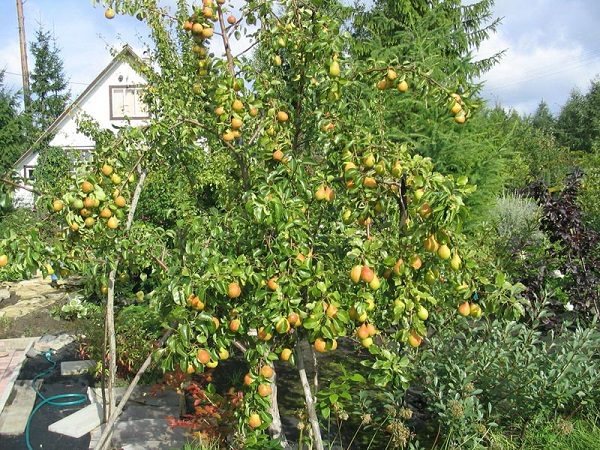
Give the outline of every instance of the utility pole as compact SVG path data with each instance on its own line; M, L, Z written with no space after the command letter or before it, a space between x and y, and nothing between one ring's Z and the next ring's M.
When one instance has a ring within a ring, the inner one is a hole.
M22 0L16 0L20 46L23 92L24 104L26 108L29 106L30 100L29 73L27 59L27 46L26 42L24 21L23 8L23 4Z

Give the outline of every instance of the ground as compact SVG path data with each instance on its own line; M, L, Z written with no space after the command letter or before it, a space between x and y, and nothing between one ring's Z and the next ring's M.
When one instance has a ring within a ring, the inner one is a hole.
M63 333L76 334L82 329L83 322L78 320L66 321L53 316L52 312L67 302L69 296L77 285L76 281L70 282L61 282L58 288L53 288L50 284L50 278L37 277L33 279L15 283L0 283L0 339L36 336L51 334L55 335Z

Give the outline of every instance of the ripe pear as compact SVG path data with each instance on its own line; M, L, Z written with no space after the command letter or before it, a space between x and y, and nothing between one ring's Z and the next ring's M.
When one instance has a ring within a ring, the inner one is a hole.
M374 290L380 289L381 283L377 275L374 275L373 279L369 283L369 287Z
M371 177L365 177L363 180L363 186L369 188L374 188L377 186L377 182L375 178Z
M437 252L438 256L443 260L448 260L451 256L451 252L449 248L446 244L442 244L438 249Z
M368 327L367 325L363 323L357 330L357 337L362 340L367 338L370 336Z
M393 272L397 275L399 275L401 271L403 264L404 263L402 259L398 259L395 264L393 268Z
M350 276L351 280L356 284L360 283L361 278L362 266L360 265L356 265L351 269Z
M420 346L422 342L422 337L417 334L416 331L412 330L408 338L408 342L411 347L416 348Z
M423 196L425 192L424 189L418 189L414 192L413 196L415 200L415 201L419 201Z
M335 60L330 64L329 72L330 76L334 77L338 77L340 74L340 67L339 63Z
M421 258L417 255L413 255L413 256L411 259L411 264L410 262L411 267L415 270L419 270L422 266L422 262Z
M244 110L244 106L242 102L238 99L236 99L232 104L232 109L236 112L240 112Z
M282 64L282 60L280 56L279 55L275 55L273 58L274 64L277 66L281 66Z
M460 111L454 118L454 121L459 124L464 124L466 120L466 116L464 113L464 111Z
M366 348L368 348L373 345L373 340L371 337L367 337L367 338L361 340L361 345Z
M428 310L424 307L423 306L419 306L417 313L417 316L423 321L427 320L429 316Z
M276 117L277 121L281 123L287 122L289 120L289 116L286 112L282 111L278 111Z
M460 270L461 265L462 261L458 254L459 253L455 253L452 258L450 262L450 265L453 270L456 271Z
M402 167L400 161L396 161L392 167L391 172L394 177L399 178L402 174Z
M465 302L461 304L458 308L458 311L460 315L464 317L468 317L469 316L471 312L471 308L468 301L467 303L465 300Z
M482 310L480 306L476 304L472 303L470 306L470 316L474 318L480 318L482 315Z
M375 158L373 154L367 154L363 159L363 165L367 168L372 168L375 164Z
M327 194L326 190L324 186L320 186L315 193L315 199L318 201L322 201L326 199L327 198Z
M375 273L374 272L369 266L366 265L362 267L361 272L361 280L367 283L371 283L375 277Z
M398 84L398 88L397 86L399 92L403 93L407 92L409 88L408 83L404 80Z

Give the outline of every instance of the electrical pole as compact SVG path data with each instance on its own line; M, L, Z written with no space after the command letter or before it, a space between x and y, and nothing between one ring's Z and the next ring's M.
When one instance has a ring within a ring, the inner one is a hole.
M24 21L23 8L23 4L22 0L16 0L20 46L23 92L24 104L26 108L29 106L30 100L29 73L27 59L27 46L26 42Z

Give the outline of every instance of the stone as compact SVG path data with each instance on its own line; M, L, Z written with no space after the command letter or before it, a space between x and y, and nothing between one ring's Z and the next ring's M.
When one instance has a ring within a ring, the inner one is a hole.
M48 430L52 432L68 436L75 438L79 438L89 433L100 425L103 419L102 405L96 403L92 403L78 411L48 426Z
M26 426L27 420L35 404L36 396L36 392L32 386L32 380L20 380L15 382L13 388L12 401L9 405L5 406L0 417L0 435L19 435L24 433ZM38 380L37 387L41 384L41 380Z
M57 336L53 335L43 335L35 345L34 349L40 352L44 352L49 350L53 350L57 351L75 341L75 337L71 335L67 334L62 334Z
M96 366L96 362L92 360L84 360L82 361L69 361L61 362L61 376L79 375L87 372Z
M2 289L0 289L0 302L4 300L6 300L10 298L11 294L9 290L4 288Z

